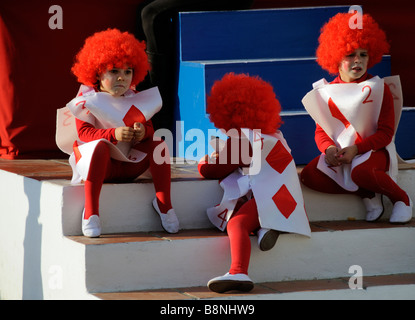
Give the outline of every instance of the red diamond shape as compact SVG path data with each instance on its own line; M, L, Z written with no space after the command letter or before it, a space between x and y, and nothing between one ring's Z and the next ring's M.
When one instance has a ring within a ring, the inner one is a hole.
M126 125L126 126L133 127L134 123L137 122L145 123L147 121L146 120L143 114L138 108L133 105L132 105L128 112L126 114L123 120Z
M278 209L287 220L294 211L297 205L297 203L285 185L282 185L282 186L278 191L272 198Z
M272 168L281 174L286 168L293 159L292 155L289 153L281 142L282 141L278 141L274 147L270 152L266 158L266 160Z

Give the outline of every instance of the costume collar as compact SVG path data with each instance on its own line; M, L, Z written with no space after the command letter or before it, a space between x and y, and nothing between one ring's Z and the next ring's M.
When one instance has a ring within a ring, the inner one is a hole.
M360 83L372 78L374 77L366 72L363 76L356 80L351 82L346 82L341 79L340 75L339 75L331 82L332 84L337 83Z

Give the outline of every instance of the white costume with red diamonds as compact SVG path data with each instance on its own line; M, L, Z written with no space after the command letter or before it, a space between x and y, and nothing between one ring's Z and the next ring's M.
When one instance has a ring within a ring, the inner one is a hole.
M130 90L122 97L114 97L107 93L103 92L96 92L93 88L82 85L79 91L78 96L69 102L66 107L58 110L57 137L56 138L59 148L63 151L71 155L69 160L73 170L73 174L72 183L78 183L86 179L88 175L90 162L96 146L101 141L106 142L110 147L111 157L120 161L133 162L138 163L144 158L146 154L137 150L132 147L132 143L126 142L120 142L114 144L105 139L101 139L85 143L78 138L75 123L75 117L91 124L98 129L104 129L115 128L123 126L128 126L132 127L135 122L145 123L156 113L161 109L162 101L157 87L153 88L137 93Z
M350 146L372 135L376 132L383 99L384 83L388 84L394 97L395 119L395 131L398 125L402 108L402 95L399 75L382 79L377 76L359 83L329 84L323 79L313 84L314 89L305 96L302 101L305 108L313 118L336 144L339 149ZM351 164L344 164L338 167L331 167L325 161L325 155L321 154L317 168L335 181L344 189L350 191L356 191L359 187L351 180L351 173L354 168L368 159L373 151L369 151L355 157ZM397 156L393 140L386 148L389 153L390 163L389 174L395 181L397 176Z
M220 204L207 210L208 217L214 225L223 231L232 215L234 209L239 198L253 195L257 204L259 221L262 228L267 228L285 232L297 233L310 237L311 233L308 218L306 214L302 192L295 163L288 146L280 130L273 135L261 134L257 132L249 134L246 128L242 130L246 137L254 137L250 141L254 151L250 169L246 174L240 168L221 181L220 185L224 190L224 195Z

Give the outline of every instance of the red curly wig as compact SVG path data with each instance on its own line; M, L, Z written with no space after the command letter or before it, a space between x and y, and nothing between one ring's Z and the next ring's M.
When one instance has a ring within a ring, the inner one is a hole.
M368 69L381 61L383 55L387 53L390 47L388 43L384 32L369 14L365 14L361 16L363 25L363 29L351 29L349 26L349 20L356 14L352 13L339 13L333 17L322 27L319 39L319 45L316 52L317 60L319 65L333 75L339 73L339 66L344 57L350 54L359 48L367 50L369 58Z
M146 46L145 43L138 40L131 34L127 32L122 32L117 29L107 29L107 30L96 33L86 39L84 45L76 56L74 64L71 69L73 73L77 78L80 83L89 86L96 86L98 76L113 68L123 68L127 66L133 69L133 77L131 85L134 86L143 81L150 68L145 50Z
M280 115L281 107L278 101L271 85L258 77L254 77L244 74L227 73L221 80L215 82L207 99L207 109L210 119L217 128L226 130L243 128L256 129L260 129L262 133L268 134L272 134L279 128L282 123Z

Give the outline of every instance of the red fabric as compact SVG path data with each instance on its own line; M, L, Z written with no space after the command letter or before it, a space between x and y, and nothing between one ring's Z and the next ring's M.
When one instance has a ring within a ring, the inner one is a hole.
M90 164L90 169L85 186L85 218L88 219L90 215L94 214L99 215L99 197L103 182L126 182L131 181L143 173L149 168L152 175L160 210L165 213L172 208L170 194L171 171L169 163L156 164L153 155L154 149L164 141L153 141L154 130L151 120L144 124L146 132L142 141L134 146L134 148L143 152L147 153L146 159L137 164L118 161L111 159L107 144L103 143L99 143L96 148ZM76 119L78 136L81 141L88 142L100 139L106 139L114 144L118 143L115 137L115 128L105 129L97 129L92 125L86 122ZM167 151L167 146L162 149ZM167 158L169 156L163 155Z
M76 125L79 139L84 142L88 142L100 139L105 139L115 144L117 143L117 141L115 137L115 128L105 129L97 129L91 124L78 119L76 119Z
M76 119L76 125L79 139L84 142L88 142L103 138L115 144L117 143L115 136L115 128L105 129L97 129L91 124L78 119ZM145 133L143 140L147 139L153 136L154 130L151 120L144 123Z
M250 234L260 228L260 224L258 218L258 213L255 199L251 199L241 206L232 216L227 225L227 231L230 239L231 261L231 266L229 272L231 274L240 274L238 273L248 274L249 263L251 252L251 245Z
M161 212L165 213L172 208L171 199L171 171L170 164L165 162L158 164L154 161L153 152L156 147L160 144L164 144L164 141L154 141L150 138L136 145L135 148L148 154L140 163L131 163L118 161L110 158L109 148L107 144L102 142L98 144L91 161L90 169L87 180L85 183L85 218L88 219L91 214L99 215L99 197L102 186L104 182L130 182L142 174L148 169L150 169L158 203ZM167 151L167 145L163 148Z
M56 121L56 109L64 107L80 86L70 71L75 56L86 38L96 32L112 27L125 31L134 32L136 25L136 10L141 0L119 0L115 6L111 1L88 0L58 1L52 2L44 0L35 1L23 0L19 1L9 0L1 0L0 5L0 158L10 159L21 158L64 158L68 156L60 151L55 143ZM50 29L48 21L54 15L48 11L53 4L62 6L63 13L63 29Z
M378 127L375 134L362 140L356 144L359 154L362 154L368 151L381 149L387 146L393 138L395 126L393 98L389 88L385 83L383 100L378 122ZM331 138L327 135L321 127L317 124L316 126L315 139L318 148L323 154L329 146L336 145ZM357 83L364 81L373 77L374 76L368 75L358 80ZM332 83L344 83L338 76Z
M249 144L249 154L244 157L241 156L240 150L244 150L242 146L242 140L237 138L228 138L226 142L225 146L221 151L215 163L200 162L198 165L199 172L203 177L211 179L222 179L224 178L240 167L248 167L250 164L251 158L250 158L252 150L251 146ZM234 152L238 151L237 154Z

